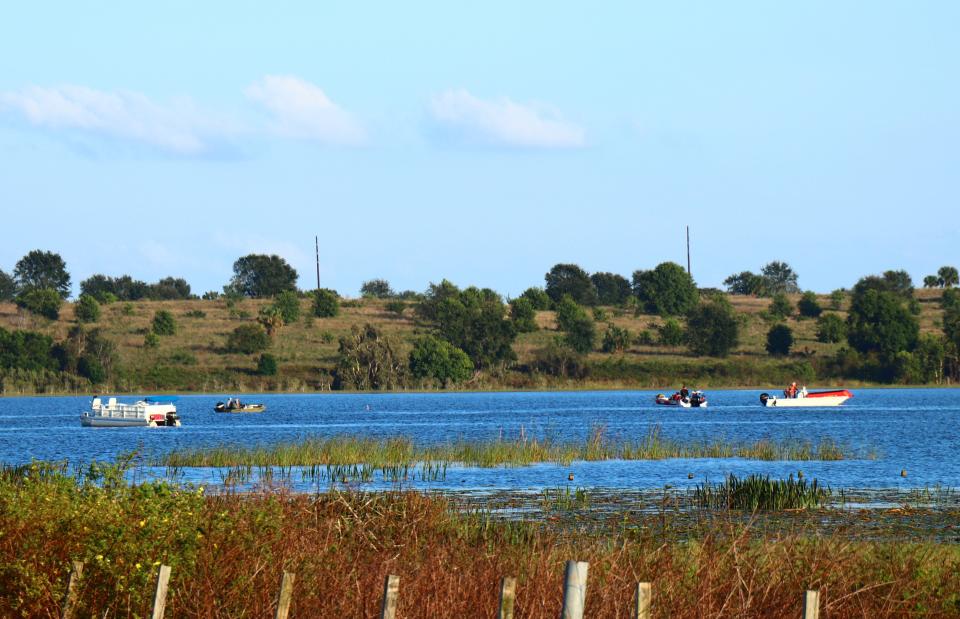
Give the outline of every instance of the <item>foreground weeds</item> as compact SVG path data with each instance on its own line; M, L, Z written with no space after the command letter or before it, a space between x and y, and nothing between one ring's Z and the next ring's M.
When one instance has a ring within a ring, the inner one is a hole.
M123 482L122 467L91 467L70 475L63 466L35 464L0 473L0 617L58 617L72 559L87 562L79 595L82 617L147 617L158 564L173 566L167 617L272 617L282 570L296 572L293 617L378 617L383 578L389 573L401 575L400 617L493 617L502 575L518 577L517 617L545 618L559 615L564 561L573 558L590 562L587 613L591 618L629 617L635 581L653 582L656 617L799 617L802 591L819 588L827 617L960 616L960 551L952 544L853 541L842 532L824 537L802 529L788 535L768 536L721 511L704 518L684 537L673 536L665 514L612 521L603 527L554 526L541 520L505 520L482 510L461 511L452 499L412 492L295 494L264 489L255 493L206 495L199 489L161 483L132 486ZM544 495L551 508L584 503L579 494L559 496Z

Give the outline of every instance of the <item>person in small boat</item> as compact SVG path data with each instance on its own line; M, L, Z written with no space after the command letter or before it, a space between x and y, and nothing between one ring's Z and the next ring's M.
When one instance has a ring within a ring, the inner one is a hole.
M679 390L680 398L683 400L688 400L689 398L690 393L685 384L683 384L680 391Z
M794 380L788 388L784 390L784 395L788 398L796 398L798 393L797 384Z

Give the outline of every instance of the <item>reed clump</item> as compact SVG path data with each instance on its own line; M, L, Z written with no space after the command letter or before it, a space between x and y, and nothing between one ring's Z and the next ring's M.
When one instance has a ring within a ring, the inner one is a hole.
M363 465L377 469L396 467L459 465L480 467L523 466L538 463L569 464L574 461L625 460L654 460L674 458L741 458L759 460L841 460L853 454L827 438L819 443L762 439L752 443L736 443L718 440L711 442L683 442L664 437L659 426L654 426L639 440L610 438L603 427L594 428L587 439L578 442L522 437L513 440L501 438L484 441L459 440L440 444L418 444L405 437L378 439L346 435L327 438L309 438L301 441L249 447L231 446L175 450L159 459L158 465L176 468L191 467L302 467Z
M700 507L770 511L817 508L823 505L832 495L830 488L821 486L816 479L809 482L804 479L796 479L791 475L786 480L772 479L768 476L755 475L739 478L731 474L724 481L714 485L708 482L697 486L694 491L694 500Z

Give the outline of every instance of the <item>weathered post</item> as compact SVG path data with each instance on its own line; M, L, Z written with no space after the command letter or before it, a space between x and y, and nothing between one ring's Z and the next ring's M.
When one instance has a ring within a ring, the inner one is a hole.
M165 611L165 606L171 569L171 567L166 565L161 565L159 569L154 601L151 615L152 619L163 619Z
M561 619L582 619L585 606L587 580L589 564L585 562L571 561L567 561L566 568L563 604Z
M805 592L804 603L803 619L819 619L819 611L820 607L818 590L808 590Z
M295 574L290 572L284 571L282 577L278 600L278 604L275 619L287 619L289 613L289 609L292 601L292 596Z
M382 608L381 619L395 619L398 602L400 577L396 575L388 575L385 580L383 598L383 604Z
M514 615L514 611L516 590L516 578L507 576L502 579L501 586L499 609L498 619L513 619Z
M636 619L650 619L652 600L652 588L651 583L647 582L637 583L636 596Z
M62 612L62 619L72 619L76 605L77 589L84 567L84 563L80 561L74 561L72 565L72 570L69 578L67 590Z

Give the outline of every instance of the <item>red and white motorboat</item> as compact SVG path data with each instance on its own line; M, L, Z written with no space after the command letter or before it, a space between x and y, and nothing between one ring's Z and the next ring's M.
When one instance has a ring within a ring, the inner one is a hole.
M763 392L760 396L760 401L763 406L770 407L824 407L839 406L854 395L847 389L812 392L807 392L804 387L793 397L776 397Z

